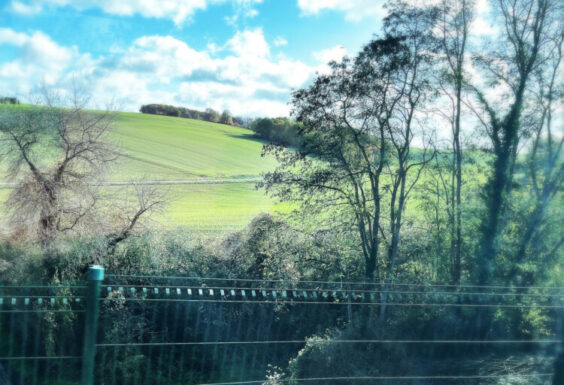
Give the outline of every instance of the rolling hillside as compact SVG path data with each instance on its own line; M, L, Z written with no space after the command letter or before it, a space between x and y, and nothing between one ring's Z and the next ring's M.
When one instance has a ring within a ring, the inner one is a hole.
M112 139L126 155L110 170L109 181L116 184L130 180L143 180L161 185L166 192L170 202L164 212L154 219L166 227L184 226L195 231L227 231L241 228L260 212L284 209L282 205L277 205L262 192L255 189L255 183L263 172L272 168L275 163L274 159L260 157L262 143L251 136L252 132L246 129L196 120L135 113L118 113ZM4 201L10 187L4 184L0 189L0 201ZM107 186L108 192L120 186Z
M252 137L252 132L246 129L203 121L189 119L132 113L120 113L117 118L114 139L128 156L114 172L112 178L120 180L129 177L142 177L155 180L192 179L206 178L211 179L235 179L255 177L262 172L272 168L274 161L260 157L262 143Z

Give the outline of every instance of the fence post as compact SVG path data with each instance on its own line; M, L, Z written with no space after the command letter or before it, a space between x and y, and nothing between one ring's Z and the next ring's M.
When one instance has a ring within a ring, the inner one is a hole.
M562 311L558 313L559 316L557 322L557 334L560 334L561 342L559 347L556 352L557 355L555 359L554 366L553 385L560 385L564 384L564 312Z
M81 385L93 385L96 348L96 340L98 323L99 309L99 303L101 287L101 283L104 277L104 267L97 265L91 265L88 270L88 280L85 323L82 359L82 376Z

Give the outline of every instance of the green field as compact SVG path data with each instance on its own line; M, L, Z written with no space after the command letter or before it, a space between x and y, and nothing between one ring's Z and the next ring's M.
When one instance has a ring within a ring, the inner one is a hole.
M252 131L236 127L196 120L134 113L120 113L117 117L115 129L112 138L127 156L115 169L111 179L118 180L135 178L154 179L233 178L255 177L274 166L274 160L260 157L262 143L252 137Z
M169 202L163 212L155 215L154 219L166 228L183 226L196 231L228 231L242 228L256 215L262 212L286 211L287 206L276 204L261 191L256 191L254 180L258 179L261 173L273 168L275 164L274 159L261 157L262 142L252 136L252 131L242 128L189 119L134 113L118 113L111 139L125 155L121 160L112 167L107 178L112 182L136 180L159 181L159 188L166 192ZM5 186L0 191L0 201L5 201L9 191ZM119 187L107 187L109 192Z

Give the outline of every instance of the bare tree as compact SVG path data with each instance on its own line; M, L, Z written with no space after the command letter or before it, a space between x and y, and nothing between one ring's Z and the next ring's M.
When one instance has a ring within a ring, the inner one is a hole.
M162 210L165 206L167 193L161 186L152 184L147 184L142 181L133 181L124 189L125 196L119 197L115 206L110 209L108 214L112 219L107 237L107 247L106 255L112 254L119 243L124 241L133 235L136 230L140 230L151 215ZM115 202L116 197L112 197L111 200Z
M75 89L71 99L71 105L66 108L57 107L56 103L62 101L45 91L42 96L43 106L9 107L3 109L0 118L0 132L4 142L2 158L8 164L9 176L16 185L11 192L6 204L11 216L11 224L31 229L43 243L48 243L59 233L69 232L77 229L84 224L98 203L98 186L104 171L120 156L107 137L112 125L114 114L107 112L89 112L84 109L87 99L80 96Z

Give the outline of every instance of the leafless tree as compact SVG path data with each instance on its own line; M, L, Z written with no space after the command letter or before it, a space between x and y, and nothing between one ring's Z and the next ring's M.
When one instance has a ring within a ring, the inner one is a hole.
M107 232L107 246L106 255L112 254L119 243L124 241L134 234L136 230L141 231L149 219L150 215L159 212L165 207L167 194L166 190L160 185L147 184L142 181L132 181L126 187L123 192L124 196L114 197L109 198L116 204L110 208L106 208L111 219L110 228Z
M3 140L2 160L8 164L8 176L15 185L9 196L6 205L11 217L11 225L28 228L44 243L48 243L58 234L72 231L81 227L97 205L98 199L97 191L101 178L112 163L118 159L119 154L107 137L115 116L110 112L90 112L84 109L88 100L80 95L76 90L71 94L69 107L58 107L63 99L44 90L42 96L43 105L38 105L19 107L5 107L0 114L0 130Z

